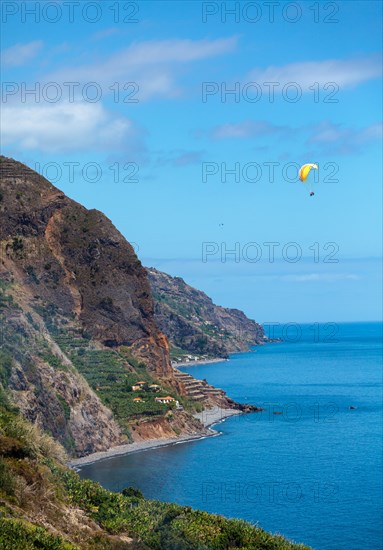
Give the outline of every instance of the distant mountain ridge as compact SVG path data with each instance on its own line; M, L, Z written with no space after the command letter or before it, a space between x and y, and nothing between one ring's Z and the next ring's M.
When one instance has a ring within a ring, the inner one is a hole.
M211 299L205 293L190 286L181 277L173 277L154 268L147 269L154 302L154 317L160 329L168 338L171 345L172 357L181 359L187 354L212 358L227 358L230 353L250 350L251 346L262 345L268 340L261 325L250 319L240 310L227 308L215 305Z

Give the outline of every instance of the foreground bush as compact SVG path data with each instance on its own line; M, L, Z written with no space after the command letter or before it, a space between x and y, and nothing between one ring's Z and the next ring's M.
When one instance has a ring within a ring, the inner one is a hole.
M28 550L34 548L54 550L94 549L187 550L224 550L228 549L257 550L308 550L306 546L294 544L279 536L272 535L242 520L231 519L183 506L145 499L138 489L128 488L121 493L110 492L91 480L82 480L77 473L65 466L65 455L59 445L8 407L0 409L0 550Z
M0 518L0 546L1 550L12 550L19 549L28 550L38 548L44 550L78 550L78 547L66 542L60 537L52 535L42 528L33 525L27 522L13 519L6 519Z

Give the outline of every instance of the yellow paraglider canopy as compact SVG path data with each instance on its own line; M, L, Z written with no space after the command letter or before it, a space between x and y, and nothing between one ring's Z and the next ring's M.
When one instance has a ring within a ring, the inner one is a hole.
M306 180L312 168L317 169L318 169L318 166L315 164L305 164L300 168L299 173L299 179L304 183Z

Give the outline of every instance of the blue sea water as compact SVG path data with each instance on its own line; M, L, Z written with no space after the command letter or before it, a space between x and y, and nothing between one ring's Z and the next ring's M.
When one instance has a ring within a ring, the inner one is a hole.
M191 506L227 516L241 518L256 523L267 530L310 545L316 550L378 550L383 548L382 517L382 323L349 323L331 327L305 325L300 336L293 327L283 333L290 340L254 348L253 352L232 355L226 362L190 367L184 370L225 390L237 401L257 404L265 408L265 412L233 417L216 426L222 436L114 458L83 467L80 475L96 480L109 489L118 490L130 485L139 487L147 497Z

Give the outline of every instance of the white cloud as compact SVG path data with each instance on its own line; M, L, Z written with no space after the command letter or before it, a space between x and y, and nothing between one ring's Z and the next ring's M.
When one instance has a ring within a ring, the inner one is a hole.
M116 55L119 61L122 55L128 63L137 65L173 62L178 62L183 63L206 58L227 53L233 50L236 45L237 37L230 37L230 38L211 40L192 40L188 39L178 40L151 41L134 44L124 51Z
M8 66L19 66L23 65L35 57L41 49L44 43L40 40L36 40L28 43L19 43L6 49L2 51L1 56L1 61L3 65Z
M82 150L119 149L128 147L127 140L137 139L137 130L129 119L112 115L99 104L81 103L62 103L51 105L44 105L38 104L18 106L12 105L4 106L2 112L2 145L16 145L23 149L32 150L38 149L42 151L52 152L77 151Z
M358 280L361 278L354 274L342 274L320 273L310 273L312 274L294 275L286 275L279 278L290 282L299 282L297 283L306 282L329 282L344 281L348 280L353 281Z
M305 126L295 128L287 126L280 126L264 121L256 121L246 120L238 123L229 123L214 127L207 133L211 138L216 140L231 139L244 139L271 136L290 140L294 138L305 139L306 144L316 148L319 147L321 154L332 155L349 155L360 152L364 148L369 145L382 139L382 123L375 123L364 128L353 128L327 121L323 121L318 124L312 124ZM197 135L199 137L206 133L200 130ZM319 152L311 151L314 156Z
M92 39L95 40L102 40L109 37L119 33L121 31L116 27L109 27L111 28L106 28L97 32L92 35Z
M103 59L98 59L92 63L64 68L47 75L46 81L69 82L96 82L107 89L115 83L136 82L139 86L138 96L140 101L159 96L174 97L178 96L181 92L175 81L176 73L179 68L184 68L185 64L228 53L234 49L237 41L236 37L212 40L192 40L188 39L180 40L149 41L136 43Z
M218 126L211 130L210 134L213 139L243 138L256 137L270 135L280 135L285 133L290 130L287 127L274 125L266 121L255 121L248 120L238 123L230 123Z
M155 161L157 166L170 165L177 167L184 167L184 166L200 164L205 153L205 151L201 150L196 151L180 150L171 150L173 151L166 152L160 151Z
M257 68L252 71L249 76L251 80L258 83L271 82L279 82L281 85L275 88L277 92L282 90L283 85L289 82L297 82L305 92L309 91L309 87L316 82L321 86L330 82L335 82L341 88L353 86L368 80L380 77L382 73L381 61L378 56L367 56L369 57L345 60L338 60L310 61L293 63L281 66L270 66L265 69Z
M332 154L347 155L357 153L365 146L371 143L382 139L382 124L378 122L367 127L358 129L345 127L340 124L335 124L329 121L325 121L311 128L311 134L306 143L312 145L319 145L326 154Z

